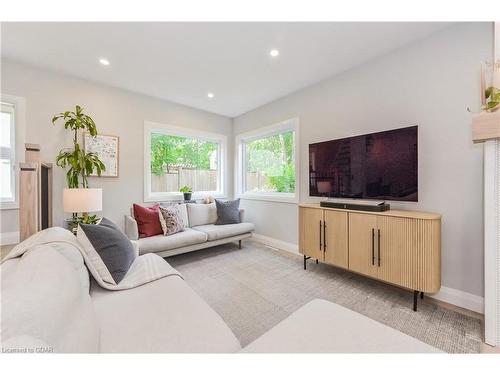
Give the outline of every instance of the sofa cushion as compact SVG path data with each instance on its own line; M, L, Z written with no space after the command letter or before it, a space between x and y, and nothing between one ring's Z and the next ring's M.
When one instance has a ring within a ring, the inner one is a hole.
M229 200L225 201L219 200L215 200L217 213L218 219L217 217L216 225L237 224L241 222L240 217L239 208L240 200L239 198L235 200Z
M93 284L91 293L92 299L101 328L100 343L100 352L129 353L170 353L178 352L226 353L240 351L240 344L223 319L178 276L172 276L160 279L133 289L121 291L108 291Z
M138 239L140 255L141 254L156 252L168 250L200 243L207 242L207 234L188 228L183 231L169 236L160 235Z
M110 282L111 277L116 285L123 279L136 257L134 248L131 242L119 228L112 222L104 217L98 225L88 224L80 224L77 231L77 239L89 256L89 260L91 260L98 271L103 280ZM105 267L101 266L103 262Z
M250 353L431 353L441 352L435 348L403 333L358 313L331 302L319 299L315 299L303 306L246 347L242 351Z
M139 234L140 238L148 237L160 234L164 234L160 223L159 216L159 203L151 207L145 207L135 204L133 204L134 217L137 222Z
M187 203L187 209L189 220L189 226L192 227L201 225L214 224L217 220L217 211L215 203L205 204Z
M205 233L208 237L208 241L212 241L242 234L251 232L255 230L254 224L250 223L241 223L237 224L217 225L214 224L204 225L193 227L193 230L199 231Z

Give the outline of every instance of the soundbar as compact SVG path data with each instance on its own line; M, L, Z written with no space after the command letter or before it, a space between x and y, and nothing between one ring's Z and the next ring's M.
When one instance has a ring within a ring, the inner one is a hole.
M321 201L320 204L321 207L333 208L353 210L363 211L380 212L388 211L390 209L390 205L384 202L382 202L375 204L364 204L353 202L331 201L327 200L325 201Z

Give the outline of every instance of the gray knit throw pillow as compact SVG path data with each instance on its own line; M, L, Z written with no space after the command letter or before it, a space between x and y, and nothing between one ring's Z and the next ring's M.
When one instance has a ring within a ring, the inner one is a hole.
M236 224L241 222L240 219L239 210L240 198L230 201L215 200L218 218L215 224L216 225Z

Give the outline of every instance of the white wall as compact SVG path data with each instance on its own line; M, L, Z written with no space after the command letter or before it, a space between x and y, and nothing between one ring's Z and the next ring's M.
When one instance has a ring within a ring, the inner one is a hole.
M393 204L394 208L434 211L442 214L442 285L482 297L483 291L482 145L472 145L470 125L471 116L466 110L467 106L477 109L479 105L479 63L492 58L492 23L467 23L455 25L393 53L237 117L234 121L236 134L296 116L300 118L300 202L313 201L308 195L308 144L315 142L419 124L419 203ZM256 223L257 233L297 245L298 209L296 205L270 202L245 201L243 205L247 211L246 216Z
M91 187L103 187L103 211L101 215L109 218L118 224L123 226L123 215L128 213L130 204L143 202L143 124L145 120L223 134L232 140L232 119L188 107L110 87L101 85L2 59L1 74L2 78L1 87L2 93L26 98L26 142L40 144L42 160L55 163L55 157L60 149L71 144L71 134L63 129L63 125L52 126L51 119L55 113L71 109L77 104L81 105L97 124L98 132L115 135L120 137L120 162L119 178L93 178L89 180ZM62 210L62 190L66 185L64 173L60 167L54 167L54 225L63 225L63 221L66 216ZM18 231L18 210L1 210L1 233ZM229 181L232 181L232 157L229 157ZM232 187L230 183L228 194L232 196ZM229 156L234 152L229 144Z

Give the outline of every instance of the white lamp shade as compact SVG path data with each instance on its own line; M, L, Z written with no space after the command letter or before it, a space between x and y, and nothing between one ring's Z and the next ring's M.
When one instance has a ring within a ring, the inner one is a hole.
M84 213L102 211L102 189L98 188L67 188L63 190L63 204L64 212L69 213Z

